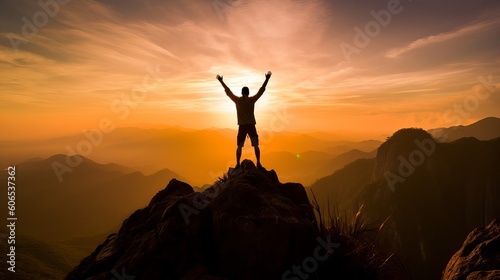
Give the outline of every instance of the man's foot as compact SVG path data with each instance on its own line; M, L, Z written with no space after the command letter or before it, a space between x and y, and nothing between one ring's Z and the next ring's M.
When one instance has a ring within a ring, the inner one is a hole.
M263 169L263 167L260 162L257 162L257 168L262 169Z
M239 169L241 167L239 162L238 164L237 162L237 166L236 164L235 169Z

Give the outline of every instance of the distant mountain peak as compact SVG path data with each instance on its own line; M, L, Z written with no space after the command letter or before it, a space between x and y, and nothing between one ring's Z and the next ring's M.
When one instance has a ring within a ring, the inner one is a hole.
M389 156L390 157L394 156L408 153L420 148L419 143L431 141L434 142L434 139L430 133L420 128L405 128L397 131L382 144L378 149L377 154L377 158Z
M490 116L492 117L487 117L477 121L478 122L476 122L470 125L473 125L483 123L496 122L500 122L500 118L494 117Z
M88 160L88 159L80 155L72 155L60 154L56 154L44 160L53 161L65 161L67 157L72 158L70 159L78 158L76 157L80 158ZM43 160L45 159L40 159Z
M397 131L390 137L377 149L376 164L374 170L374 178L377 178L385 176L390 173L393 174L400 174L401 164L412 164L411 162L418 160L417 165L421 164L425 161L427 157L431 155L435 152L436 144L435 140L430 133L420 128L405 128ZM408 168L413 168L412 165Z
M417 138L432 138L432 135L426 131L420 128L404 128L395 132L392 136L387 139L386 143L397 142L412 141Z
M487 117L469 125L458 125L446 128L440 128L432 129L428 130L433 136L443 142L452 142L458 139L466 137L472 137L476 138L480 140L489 140L500 137L500 118L492 117Z

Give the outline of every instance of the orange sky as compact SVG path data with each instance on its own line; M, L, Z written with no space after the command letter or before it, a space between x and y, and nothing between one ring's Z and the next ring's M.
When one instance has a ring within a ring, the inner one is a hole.
M234 104L226 96L214 76L220 74L237 95L245 85L255 94L263 81L266 70L274 71L266 92L256 105L256 116L259 127L293 131L318 130L346 130L390 133L402 127L419 127L428 128L469 123L488 116L500 116L500 57L500 4L496 1L395 1L367 1L362 5L355 5L346 1L254 0L222 1L152 0L123 2L117 0L57 2L46 0L50 5L45 10L35 1L3 1L0 5L0 74L0 123L2 140L32 137L48 137L98 128L101 119L109 119L117 126L136 126L155 127L175 125L192 128L222 127L237 128ZM362 30L371 25L374 29L366 44L356 44L357 26ZM373 14L388 15L383 26L375 21ZM357 50L347 57L341 48L348 45ZM26 26L26 20L36 28L36 32ZM479 77L483 77L487 83L482 85ZM20 40L16 51L13 47Z

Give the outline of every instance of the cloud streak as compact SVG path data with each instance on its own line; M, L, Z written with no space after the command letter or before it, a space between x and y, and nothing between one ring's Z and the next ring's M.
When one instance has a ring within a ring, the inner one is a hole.
M416 40L406 46L399 48L395 48L388 51L385 56L389 58L396 58L405 53L413 50L419 48L425 47L434 44L448 41L454 39L469 35L475 32L479 32L483 30L499 24L500 20L493 20L495 21L482 22L467 26L461 28L455 31L443 33L422 38Z

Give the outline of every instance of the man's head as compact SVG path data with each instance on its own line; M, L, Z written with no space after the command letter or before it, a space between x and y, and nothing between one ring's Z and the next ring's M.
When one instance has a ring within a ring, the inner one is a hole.
M245 87L242 88L242 96L249 96L249 88L245 86Z

